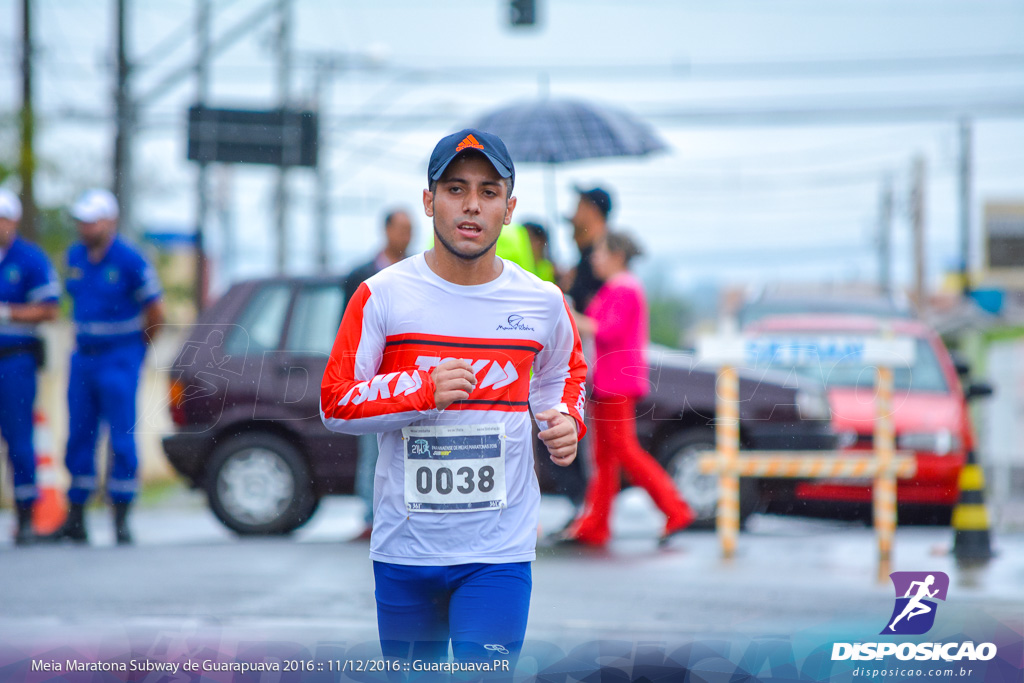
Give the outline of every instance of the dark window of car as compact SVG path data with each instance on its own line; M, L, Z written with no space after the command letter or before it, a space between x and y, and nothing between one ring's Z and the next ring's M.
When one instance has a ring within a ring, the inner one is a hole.
M235 325L231 327L224 344L224 353L233 355L259 353L279 348L285 320L287 315L292 294L292 286L283 284L266 284L252 296L243 312L238 318Z
M342 317L344 301L344 292L339 285L318 285L303 287L298 293L289 325L289 329L285 345L286 350L299 353L307 353L326 356L330 353Z

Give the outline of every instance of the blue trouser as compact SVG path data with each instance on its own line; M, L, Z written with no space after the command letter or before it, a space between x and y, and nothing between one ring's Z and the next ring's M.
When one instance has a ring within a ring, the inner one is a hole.
M107 423L113 456L107 484L107 494L113 503L131 502L137 489L136 475L138 462L134 434L136 418L136 396L141 366L146 347L141 344L127 344L95 353L76 352L72 355L68 395L70 422L65 464L72 478L68 498L71 503L85 503L96 488L95 447L101 419Z
M33 442L33 408L36 392L36 368L35 359L31 352L26 352L0 358L0 434L6 442L13 471L14 495L18 504L29 504L37 498L35 453Z
M382 652L385 657L434 662L447 660L449 640L456 660L462 662L489 662L506 659L513 666L522 646L525 635L532 585L531 564L527 562L499 564L476 563L450 566L409 566L374 561L374 569L378 624Z

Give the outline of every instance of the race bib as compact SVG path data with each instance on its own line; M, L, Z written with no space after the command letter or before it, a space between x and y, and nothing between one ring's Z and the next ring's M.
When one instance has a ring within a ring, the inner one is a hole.
M505 441L504 424L424 427L407 427L402 430L403 436L405 471L405 500L409 512L465 512L481 510L499 510L507 507L505 475Z

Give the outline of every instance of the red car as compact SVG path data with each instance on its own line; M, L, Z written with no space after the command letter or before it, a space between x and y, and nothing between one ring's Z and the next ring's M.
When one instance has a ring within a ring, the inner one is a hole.
M883 319L861 316L820 314L769 317L752 324L744 331L753 336L770 335L774 338L787 335L868 336L881 334L884 326L895 336L915 339L916 358L912 366L894 368L894 425L898 449L915 452L918 472L912 479L898 479L897 491L901 520L948 524L951 512L958 499L958 478L968 453L975 445L968 404L970 399L991 394L991 388L984 384L962 385L960 375L967 370L957 364L936 332L920 321L911 319ZM800 368L799 373L815 375L827 386L834 431L847 435L847 449L854 451L872 449L875 410L874 397L875 372L870 367L843 365ZM795 484L792 499L814 509L816 503L826 503L834 508L841 503L862 511L872 500L870 480L804 480Z

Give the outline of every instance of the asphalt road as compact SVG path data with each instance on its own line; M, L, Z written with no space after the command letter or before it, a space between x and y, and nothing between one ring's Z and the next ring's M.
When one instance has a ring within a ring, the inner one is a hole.
M313 652L336 642L371 650L375 645L373 583L366 543L346 541L358 531L359 503L349 498L328 499L311 523L291 537L241 539L222 528L205 508L201 498L183 494L164 504L139 509L134 519L137 546L113 546L109 515L100 508L89 512L91 546L0 547L0 644L36 654L70 648L95 654L120 648L184 648L196 639L229 650L246 642L287 643ZM714 533L687 533L662 550L655 542L661 520L642 492L631 489L617 502L614 527L617 538L608 550L542 549L534 566L534 585L528 639L566 649L594 640L672 643L689 639L828 638L834 633L878 634L893 608L893 586L877 580L875 542L870 528L854 523L758 516L740 538L739 555L730 562L722 561ZM1024 630L1024 533L1007 533L996 537L997 558L983 569L960 570L948 552L953 537L949 529L918 527L898 530L894 570L942 571L950 575L951 587L936 624L950 634L982 619ZM563 523L570 511L561 498L545 499L541 521L551 530ZM10 522L9 515L0 517L0 529Z

